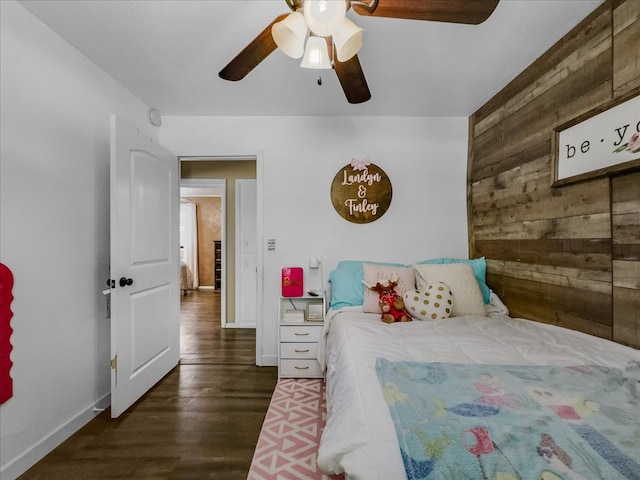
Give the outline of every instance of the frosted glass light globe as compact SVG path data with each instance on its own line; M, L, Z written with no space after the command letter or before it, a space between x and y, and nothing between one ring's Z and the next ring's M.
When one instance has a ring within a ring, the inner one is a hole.
M341 26L346 13L346 0L305 0L303 8L304 17L310 30L317 35L324 37L332 35L335 30Z
M292 58L299 58L303 56L305 42L307 34L307 26L304 18L302 14L298 12L293 12L283 20L273 25L272 30L272 36L279 49Z

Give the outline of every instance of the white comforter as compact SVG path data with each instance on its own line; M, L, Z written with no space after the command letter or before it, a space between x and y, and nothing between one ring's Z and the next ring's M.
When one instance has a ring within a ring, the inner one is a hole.
M326 321L318 359L326 369L328 415L318 454L318 465L327 473L346 473L349 480L398 480L406 478L393 424L379 385L375 370L376 358L382 357L395 361L443 362L489 364L556 365L597 364L621 368L631 360L640 361L640 351L575 331L521 319L513 319L493 308L489 317L473 316L457 317L433 322L423 321L389 324L381 322L378 314L364 314L359 307L347 307L336 311L330 311Z

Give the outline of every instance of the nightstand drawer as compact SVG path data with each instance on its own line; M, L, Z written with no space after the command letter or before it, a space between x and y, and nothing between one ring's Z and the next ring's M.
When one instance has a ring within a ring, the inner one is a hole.
M280 353L282 359L316 359L318 344L316 343L281 343L280 348Z
M320 366L317 360L305 359L281 359L281 364L280 366L281 370L280 377L295 377L299 378L306 377L323 377L322 373L320 370Z
M303 342L318 342L321 336L322 330L323 329L322 325L298 325L294 326L280 326L280 342L294 342L298 343Z

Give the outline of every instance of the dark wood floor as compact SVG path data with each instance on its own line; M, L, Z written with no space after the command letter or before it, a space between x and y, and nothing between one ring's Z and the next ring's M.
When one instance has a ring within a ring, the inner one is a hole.
M246 479L258 436L277 378L277 367L255 367L255 329L222 329L220 325L220 293L209 290L200 290L183 297L181 311L181 363L132 407L118 419L110 419L108 410L101 414L21 476L20 480L54 480L58 479L107 480L115 479L154 480Z

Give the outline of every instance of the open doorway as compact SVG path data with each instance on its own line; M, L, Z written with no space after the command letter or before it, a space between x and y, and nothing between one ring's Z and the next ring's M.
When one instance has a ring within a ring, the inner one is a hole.
M219 320L224 328L224 296L223 291L226 265L224 261L226 245L225 236L226 179L182 179L180 187L180 225L181 291L182 295L190 295L197 291L211 290L215 292L216 303L220 305L221 316Z
M221 196L221 217L220 238L212 240L219 241L219 263L217 267L215 255L209 266L213 265L215 275L217 268L220 275L221 307L221 324L223 328L256 328L257 320L256 314L260 296L257 271L259 266L257 258L253 259L253 268L243 268L248 263L245 245L253 244L255 249L258 243L258 227L256 186L257 172L257 157L199 157L197 158L181 158L181 186L202 189L218 188ZM246 207L248 197L253 207L251 219L254 229L246 228L247 211ZM247 185L253 186L253 196L239 194L247 191ZM253 240L246 243L246 232L252 232ZM246 321L249 317L248 312L253 312L251 321ZM254 277L247 281L249 273Z
M220 347L220 352L212 352L207 338L213 339L218 346L226 337L238 339L242 338L251 339L250 344L236 345L232 349L254 350L256 363L262 358L262 313L258 306L262 304L262 283L256 280L262 276L262 252L258 247L256 263L253 273L256 279L252 286L238 281L238 259L243 253L243 249L238 247L239 238L236 228L236 222L238 217L236 187L238 180L255 179L256 193L254 200L256 206L255 227L256 244L261 245L262 227L260 192L261 173L261 156L219 156L221 157L180 157L180 182L183 186L212 188L217 186L222 189L221 198L221 227L220 290L198 290L197 295L182 297L185 310L181 316L181 363L204 363L215 360L221 352L234 353ZM255 321L252 327L242 322L242 313L237 311L237 302L243 299L242 288L250 288L254 302ZM238 282L243 287L237 288Z
M221 254L222 240L224 236L223 206L224 200L224 180L219 187L189 187L181 186L180 193L180 237L181 259L189 266L193 276L194 288L202 287L206 289L220 290L222 277L220 265L221 261Z
M207 179L205 180L182 180L180 188L180 209L181 301L180 344L182 365L192 365L215 364L225 359L228 355L222 322L223 295L222 274L222 253L224 233L224 208L226 185L223 179Z

